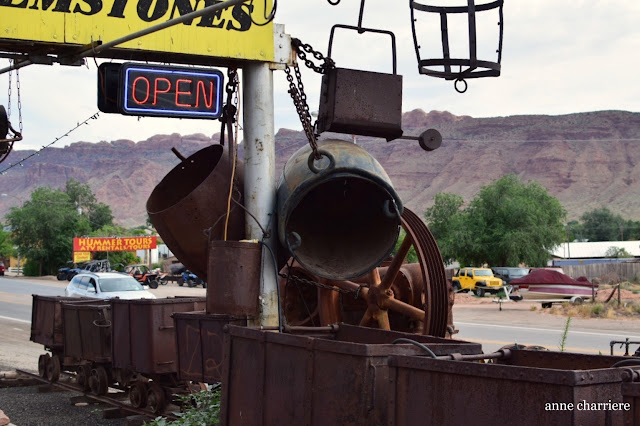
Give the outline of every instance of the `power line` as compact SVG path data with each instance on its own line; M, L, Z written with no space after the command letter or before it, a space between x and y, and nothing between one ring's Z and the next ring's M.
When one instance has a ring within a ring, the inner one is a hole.
M7 171L13 168L18 166L22 167L24 162L31 158L35 156L39 156L42 151L50 147L56 143L60 140L68 136L73 132L85 124L88 125L90 120L94 120L98 118L100 113L96 111L96 113L83 121L76 124L76 126L69 130L61 136L55 138L50 144L44 145L41 149L34 152L15 163L11 163L8 167L0 171L0 176L4 175Z

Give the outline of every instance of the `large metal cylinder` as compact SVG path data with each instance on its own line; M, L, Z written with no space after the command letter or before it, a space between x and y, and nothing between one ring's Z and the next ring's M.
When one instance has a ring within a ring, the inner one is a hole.
M278 230L280 242L302 266L310 272L321 277L340 280L358 277L378 266L392 251L398 237L402 204L382 166L362 148L352 143L338 140L327 140L318 143L322 159L315 162L310 146L306 146L297 151L285 164L277 192L278 206Z
M185 159L167 174L154 189L147 202L147 210L150 220L167 246L183 264L188 269L206 281L208 269L207 250L209 239L223 239L231 175L231 168L227 148L220 145L212 145L198 151ZM239 240L244 238L245 231L244 220L244 212L232 202L227 233L227 240ZM238 194L242 195L243 189L241 162L238 160L235 174L239 180L234 198L238 201Z

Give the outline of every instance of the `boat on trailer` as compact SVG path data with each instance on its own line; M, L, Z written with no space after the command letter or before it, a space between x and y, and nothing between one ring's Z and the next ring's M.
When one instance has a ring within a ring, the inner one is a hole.
M578 303L592 299L597 295L598 285L590 282L584 277L574 279L563 273L554 270L546 269L535 269L525 276L521 278L511 280L510 284L512 285L514 290L518 292L524 300L531 300L543 302L551 301L556 302L564 301Z

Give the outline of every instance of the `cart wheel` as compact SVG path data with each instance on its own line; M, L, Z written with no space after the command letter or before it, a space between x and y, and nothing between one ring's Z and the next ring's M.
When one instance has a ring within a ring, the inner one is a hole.
M53 355L54 356L48 361L46 370L47 372L47 379L52 382L58 381L60 375L61 369L59 357L57 355Z
M129 398L132 406L136 408L144 408L147 404L147 393L148 391L146 382L136 381L131 385L129 392Z
M90 389L89 384L90 377L91 373L91 369L89 365L80 365L77 370L77 375L76 382L81 388L84 392L88 391Z
M47 353L48 354L43 354L39 356L38 363L38 372L40 377L46 378L47 376L47 365L50 359L50 355Z
M166 405L165 395L163 389L159 385L155 383L151 383L148 390L147 395L147 406L154 414L158 414L162 413Z
M182 287L184 283L184 282L183 278L178 278L177 281L178 286L181 286Z
M108 379L106 371L103 366L97 366L96 368L92 369L89 381L89 385L92 392L97 395L106 395L108 390Z

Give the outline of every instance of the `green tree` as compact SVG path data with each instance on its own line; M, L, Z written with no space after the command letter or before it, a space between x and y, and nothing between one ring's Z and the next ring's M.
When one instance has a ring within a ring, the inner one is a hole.
M567 241L571 242L572 241L580 241L586 239L584 231L584 226L577 221L574 220L567 223L566 227L567 237Z
M624 221L620 215L614 215L607 207L603 207L584 213L581 217L583 224L585 238L591 241L616 241L623 238L623 231Z
M84 215L92 231L102 228L103 226L113 224L114 217L110 208L107 204L97 202L96 198L89 185L81 183L72 178L66 182L65 191L69 197L71 203L77 208L79 213Z
M609 247L605 253L605 257L610 258L629 258L633 257L632 255L623 248L612 246L613 247Z
M565 240L563 221L566 216L566 212L557 199L549 195L546 189L536 182L523 183L516 175L510 174L482 188L466 209L456 212L453 207L461 207L460 198L449 194L440 198L440 204L429 210L427 214L428 225L436 230L434 233L444 257L457 259L462 265L514 266L523 263L533 267L546 265L551 250Z
M25 202L21 208L12 208L7 217L8 222L12 230L12 240L18 248L18 253L28 259L33 265L37 265L37 270L39 275L54 273L60 265L71 258L73 238L81 227L81 219L66 193L59 190L44 187L40 187L32 192L31 199Z
M464 213L461 209L464 202L463 198L459 195L448 193L438 193L435 197L433 206L427 209L425 216L429 228L437 242L445 264L451 264L456 260L462 240L464 240Z
M13 242L12 242L10 233L4 231L0 226L0 258L8 258L15 255L15 250L13 246Z

